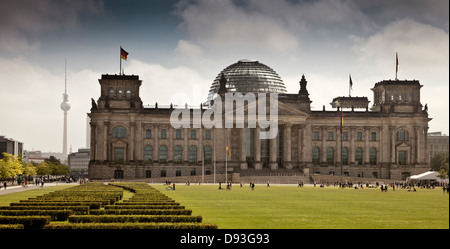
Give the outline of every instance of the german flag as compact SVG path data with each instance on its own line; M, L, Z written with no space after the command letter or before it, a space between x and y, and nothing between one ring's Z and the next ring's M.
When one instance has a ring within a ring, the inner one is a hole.
M231 158L231 154L230 150L228 146L228 144L226 144L226 149L228 152L229 157Z
M125 51L122 47L120 47L121 59L127 60L127 57L129 53Z

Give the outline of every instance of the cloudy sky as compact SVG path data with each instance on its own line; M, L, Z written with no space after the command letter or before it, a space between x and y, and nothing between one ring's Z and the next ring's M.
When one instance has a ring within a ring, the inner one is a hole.
M98 99L100 92L98 81L102 74L119 74L119 51L120 45L129 52L128 60L121 63L126 74L138 74L143 81L141 97L145 105L157 103L162 105L181 100L196 105L205 100L210 86L221 70L241 59L256 59L274 69L284 81L289 93L297 92L302 73L306 76L313 108L320 111L325 104L327 110L332 110L330 103L334 97L348 95L349 73L353 82L352 96L367 96L371 102L374 97L370 89L379 81L395 78L395 53L399 55L399 79L418 79L422 85L421 100L423 105L428 104L430 117L430 131L449 132L449 0L354 0L155 0L149 1L120 0L0 0L0 113L0 134L24 142L25 149L62 152L63 114L60 108L64 86L64 62L67 58L67 85L71 109L68 113L68 144L74 151L86 145L86 115L90 108L91 98Z

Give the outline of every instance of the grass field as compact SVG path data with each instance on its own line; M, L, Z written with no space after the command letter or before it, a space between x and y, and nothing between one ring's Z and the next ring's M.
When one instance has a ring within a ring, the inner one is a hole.
M203 215L204 222L217 224L220 229L449 229L449 194L444 194L441 188L432 190L419 188L417 192L408 192L402 189L394 191L382 192L378 189L340 189L336 187L327 187L323 188L306 186L301 188L294 186L274 186L256 185L254 192L247 185L241 188L235 184L232 190L218 190L218 185L196 185L186 186L181 184L176 186L176 191L168 191L164 185L151 185L193 211L193 215Z
M21 200L25 200L29 198L37 196L60 190L71 187L75 186L73 185L61 185L57 186L54 186L36 189L10 194L2 195L0 195L0 206L8 206L12 202L18 202Z

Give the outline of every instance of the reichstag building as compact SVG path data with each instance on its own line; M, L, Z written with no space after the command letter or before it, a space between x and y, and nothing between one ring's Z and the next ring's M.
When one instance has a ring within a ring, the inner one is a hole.
M90 115L91 141L91 159L89 165L89 178L94 179L138 179L200 175L225 174L223 173L258 174L262 172L297 172L307 175L313 174L401 180L411 175L422 173L428 170L427 134L429 118L426 105L422 105L420 99L421 84L416 80L383 80L373 85L373 102L370 107L368 97L337 97L331 100L332 110L312 110L308 90L308 82L305 76L300 79L298 93L288 93L282 80L274 70L260 62L251 60L240 60L221 71L211 85L208 99L196 108L185 106L189 115L207 113L220 101L224 102L225 93L258 93L257 97L277 93L277 134L269 139L262 135L266 129L258 125L249 128L250 119L247 115L249 102L244 105L245 127L215 127L195 126L191 117L189 127L175 127L171 125L171 114L175 109L172 105L145 107L139 93L142 82L137 75L101 75L99 100L93 100ZM227 115L223 113L221 118L224 123Z

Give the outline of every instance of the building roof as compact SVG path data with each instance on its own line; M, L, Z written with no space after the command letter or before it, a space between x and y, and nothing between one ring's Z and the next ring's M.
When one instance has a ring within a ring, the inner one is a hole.
M271 68L266 65L255 60L243 59L227 67L221 71L213 82L209 92L208 101L213 99L213 97L218 91L220 87L220 80L223 74L226 79L226 87L229 92L237 92L246 93L250 92L255 93L283 93L287 92L284 83L277 73Z

